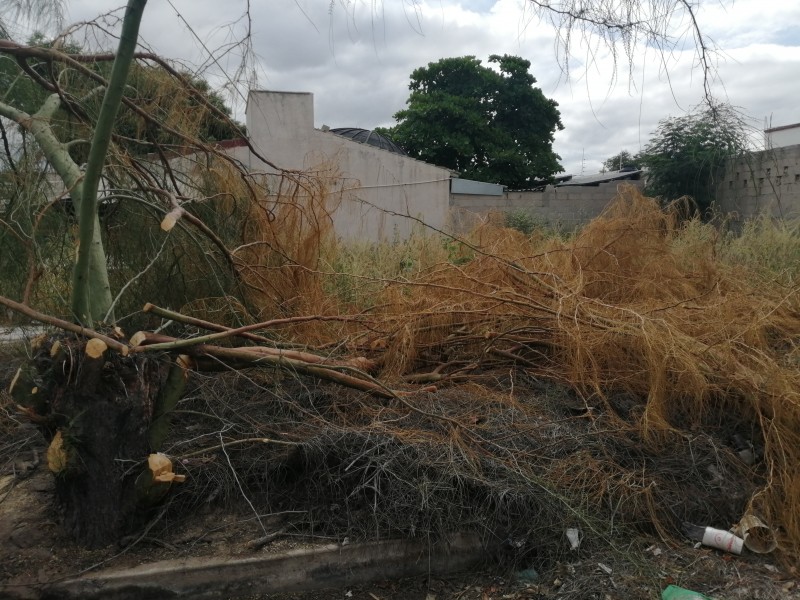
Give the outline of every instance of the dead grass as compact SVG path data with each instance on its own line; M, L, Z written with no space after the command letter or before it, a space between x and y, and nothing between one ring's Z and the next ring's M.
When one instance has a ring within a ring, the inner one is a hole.
M726 528L751 510L776 527L786 559L800 556L800 375L799 371L800 303L793 277L780 263L782 241L766 252L775 257L774 276L765 276L741 242L716 234L709 226L680 220L679 207L664 210L630 188L602 215L569 239L525 234L489 222L459 240L418 233L407 243L347 247L331 237L330 211L340 197L334 172L321 169L317 179L291 174L269 180L244 222L241 246L232 251L245 293L238 303L199 301L189 311L216 321L302 316L316 318L266 331L277 342L340 354L366 355L379 363L381 381L409 391L434 384L439 389L385 401L350 391L325 389L284 372L252 372L205 378L180 404L168 451L189 474L189 483L176 497L185 512L205 501L245 497L256 512L303 509L296 531L335 537L433 536L460 527L479 530L514 561L563 553L563 528L578 524L595 542L618 546L619 527L631 527L675 541L683 521ZM233 183L233 172L217 177L234 203L248 191ZM742 443L750 446L757 460L751 467L736 454ZM780 239L764 228L747 239Z
M767 215L745 222L740 235L730 235L725 238L721 248L721 259L729 264L745 266L749 271L761 279L773 279L782 284L790 287L797 284L800 277L800 221L776 220Z
M414 261L408 247L392 249L388 266L369 268L353 259L352 284L342 294L342 266L328 250L325 261L293 260L290 276L279 280L283 295L303 299L304 314L359 316L332 329L327 322L283 332L292 342L331 346L371 355L381 363L383 380L399 385L433 383L443 388L473 382L497 391L497 381L520 376L570 385L593 423L603 422L603 445L627 440L656 457L692 450L698 435L711 434L705 451L733 450L732 435L743 434L764 456L746 480L760 483L735 503L741 513L752 510L780 528L783 548L795 556L800 546L800 379L797 368L800 313L797 291L785 277L754 277L754 261L737 260L748 240L722 242L705 226L681 221L678 206L665 210L630 188L606 212L570 239L543 238L486 223L465 239L444 241L445 255L430 252ZM532 447L523 453L503 443L489 451L464 412L453 407L443 415L421 398L407 401L399 411L432 412L445 421L446 435L441 441L471 474L486 451L520 477L518 489L538 485L591 511L614 502L628 507L631 521L647 522L665 537L675 533L675 519L665 514L669 502L653 479L592 447L583 454L570 453L542 468ZM413 447L430 442L430 434L410 428L392 432L390 437ZM309 256L309 243L321 257L322 235L305 240L301 256ZM473 411L482 403L473 395L463 397L464 411ZM676 475L669 493L680 494L689 483ZM619 396L631 399L623 412L615 402ZM725 472L749 470L734 461Z

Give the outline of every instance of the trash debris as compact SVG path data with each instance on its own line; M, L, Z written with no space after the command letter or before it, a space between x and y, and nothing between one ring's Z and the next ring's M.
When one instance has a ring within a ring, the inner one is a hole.
M746 514L740 521L735 531L743 538L744 544L750 551L757 553L764 554L772 552L777 546L777 542L775 538L774 531L756 516L751 514Z
M582 540L582 532L577 528L568 528L565 532L566 537L569 541L571 550L576 550L580 547Z
M656 545L654 544L645 549L646 552L650 552L653 556L657 557L661 555L662 553L662 549Z
M539 574L534 568L529 568L516 572L516 579L521 583L533 583L537 582L539 578Z
M709 527L706 527L701 543L706 546L717 548L735 554L741 554L743 543L743 539L729 531L721 530Z
M605 573L610 576L613 572L613 569L603 563L598 563L598 567Z
M708 527L699 526L688 523L683 523L683 529L685 534L691 539L700 541L702 545L719 549L735 554L741 554L744 542L742 538L729 531Z
M709 597L694 591L683 588L674 585L670 585L662 591L661 598L663 600L712 600Z

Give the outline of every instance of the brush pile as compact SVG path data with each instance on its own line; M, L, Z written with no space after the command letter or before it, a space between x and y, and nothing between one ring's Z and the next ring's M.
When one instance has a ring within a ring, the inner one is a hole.
M265 333L277 346L335 357L365 356L372 373L345 365L337 368L370 384L359 391L318 386L314 379L252 371L205 379L180 406L168 452L181 459L191 475L182 493L195 499L242 493L272 509L303 509L302 528L332 536L434 535L462 527L478 529L516 555L563 549L565 527L580 526L595 539L612 543L622 525L678 540L682 521L727 528L751 512L776 528L785 557L796 557L800 546L800 302L796 286L719 260L716 241L690 235L677 207L664 209L630 188L605 213L570 239L536 237L486 223L468 238L445 243L443 261L430 252L410 265L404 260L391 275L350 274L333 267L337 250L322 227L305 238L302 261L283 251L239 271L250 292L247 301L269 315L298 315L291 306L301 302L305 317L283 321ZM264 221L248 244L277 245L281 218ZM216 431L202 443L180 439L182 431ZM232 468L237 477L226 486L224 473ZM343 294L343 277L353 282Z

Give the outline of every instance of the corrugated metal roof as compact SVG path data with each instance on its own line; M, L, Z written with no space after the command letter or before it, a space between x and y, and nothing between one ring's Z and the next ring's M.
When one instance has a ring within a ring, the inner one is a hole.
M595 186L607 182L622 180L637 180L641 178L642 170L632 170L612 171L604 173L599 173L591 175L574 177L572 179L556 184L557 187L566 186Z
M387 138L374 131L360 128L344 127L346 128L333 128L329 129L330 132L340 136L345 137L357 142L369 145L401 155L406 155L405 151L393 142Z

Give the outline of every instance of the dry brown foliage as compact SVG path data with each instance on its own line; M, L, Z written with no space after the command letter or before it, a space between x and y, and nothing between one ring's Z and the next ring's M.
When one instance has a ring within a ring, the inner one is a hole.
M369 353L382 363L382 378L395 384L463 385L467 381L491 387L501 374L513 372L568 384L578 393L590 419L602 419L610 437L632 436L652 452L679 448L701 430L729 444L732 433L744 432L763 453L763 465L757 469L764 482L743 506L782 528L784 548L795 554L800 544L800 389L796 350L800 335L800 303L796 288L759 280L718 260L712 242L680 240L685 225L678 205L665 209L628 187L605 213L567 241L526 237L515 231L485 224L459 243L471 260L442 261L401 277L376 278L383 290L373 299L369 310L332 329L327 322L308 323L285 333L285 340L315 345L334 344ZM325 292L327 278L342 275L321 270L319 258L330 239L323 188L311 190L292 180L285 204L277 204L275 219L253 217L246 231L251 250L240 252L252 288L260 290L256 302L269 314L346 315L354 309ZM633 471L587 451L587 456L569 455L552 463L544 477L555 486L581 493L591 505L627 496L637 515L664 532L663 509L654 508L654 490ZM464 444L469 435L453 430L451 444ZM615 398L635 398L623 412Z

